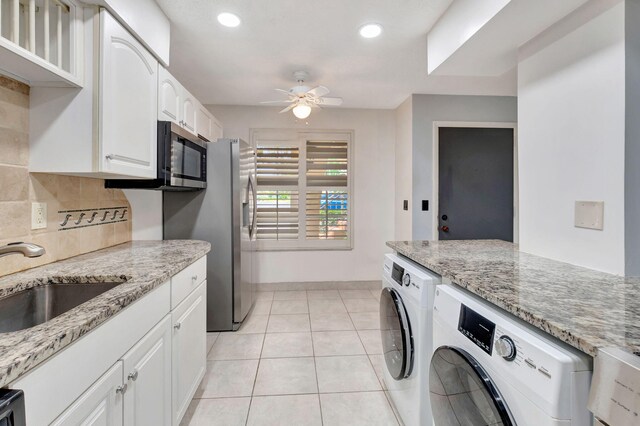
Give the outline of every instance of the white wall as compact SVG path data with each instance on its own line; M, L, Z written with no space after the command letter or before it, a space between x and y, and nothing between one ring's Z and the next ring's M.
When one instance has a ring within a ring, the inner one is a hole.
M259 282L343 281L359 280L379 280L383 255L388 251L384 242L394 239L394 185L395 177L394 166L395 114L393 110L331 109L314 110L307 120L296 120L291 113L277 114L280 108L244 106L206 106L222 122L225 137L238 137L248 140L250 128L298 128L321 129L345 129L354 130L354 245L353 251L276 251L259 253Z
M412 206L413 202L412 195L412 129L413 121L412 108L413 104L411 96L395 110L396 131L395 154L395 200L394 209L395 215L394 240L412 240ZM405 211L403 205L403 200L408 200L409 204L409 209Z
M163 240L163 217L162 192L151 190L123 190L129 202L132 210L132 240Z
M624 253L625 77L624 2L596 2L599 8L608 3L618 3L604 11L584 8L576 15L564 20L524 48L518 68L518 103L520 198L520 245L522 250L547 257L616 274L624 274ZM575 200L600 200L605 202L604 231L574 228L574 204Z
M517 118L517 103L515 97L495 96L461 96L439 95L413 95L412 106L413 123L412 128L413 145L412 150L413 197L412 212L412 236L414 240L427 240L434 239L437 235L437 231L433 225L433 172L433 121L501 122L515 122ZM429 211L421 211L421 200L429 200Z

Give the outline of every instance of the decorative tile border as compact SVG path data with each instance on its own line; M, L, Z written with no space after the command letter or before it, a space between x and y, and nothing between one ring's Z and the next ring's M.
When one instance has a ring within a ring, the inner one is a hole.
M114 207L64 210L58 211L59 218L58 225L58 231L90 227L128 221L130 208L127 206L118 206Z

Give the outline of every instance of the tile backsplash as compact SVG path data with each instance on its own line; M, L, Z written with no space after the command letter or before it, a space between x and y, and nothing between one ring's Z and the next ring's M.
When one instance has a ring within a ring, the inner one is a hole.
M29 122L29 86L0 75L0 246L17 241L33 242L46 248L46 254L38 258L25 258L20 255L0 257L0 276L118 244L131 240L131 208L124 193L120 190L104 189L104 180L28 172L29 150L28 136ZM47 203L47 226L43 229L31 230L31 202ZM94 211L109 212L107 220L100 221L103 214L96 215L96 219L88 223ZM78 222L78 226L60 226L67 214L71 214L70 221Z

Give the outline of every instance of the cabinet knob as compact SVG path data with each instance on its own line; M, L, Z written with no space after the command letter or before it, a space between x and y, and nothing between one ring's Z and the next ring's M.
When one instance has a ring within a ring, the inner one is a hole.
M110 160L114 159L114 155L112 154L108 154L104 157L108 160Z
M197 281L198 277L199 276L195 275L193 276L192 277L192 281L195 282Z
M118 394L122 394L122 395L126 392L127 388L128 387L126 383L122 385L121 385L116 388L116 393Z
M177 322L179 323L177 323L174 325L174 329L179 330L181 327L181 323Z
M136 370L132 371L134 372L129 373L128 378L128 380L136 381L138 377L138 371Z

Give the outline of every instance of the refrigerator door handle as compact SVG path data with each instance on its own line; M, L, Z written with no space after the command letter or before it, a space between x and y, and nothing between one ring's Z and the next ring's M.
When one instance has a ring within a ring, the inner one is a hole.
M252 219L250 224L249 235L252 240L255 235L256 228L257 222L257 192L255 188L254 179L252 173L249 176L249 182L248 184L252 199L253 203Z

